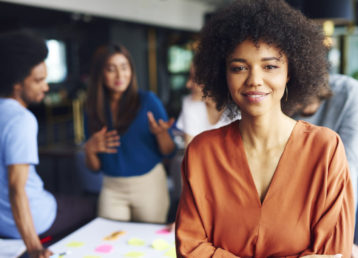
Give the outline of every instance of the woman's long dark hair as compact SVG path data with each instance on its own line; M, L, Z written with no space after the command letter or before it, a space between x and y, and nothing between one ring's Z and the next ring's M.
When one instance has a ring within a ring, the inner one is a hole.
M95 53L93 59L89 83L86 110L87 108L89 130L90 134L99 131L104 126L109 126L109 119L107 111L109 108L109 92L104 83L104 70L109 58L115 54L123 54L128 60L131 70L131 80L128 87L120 99L118 116L114 122L113 120L113 126L118 132L120 134L126 131L138 112L140 104L137 80L132 59L128 50L122 45L111 44L99 47Z

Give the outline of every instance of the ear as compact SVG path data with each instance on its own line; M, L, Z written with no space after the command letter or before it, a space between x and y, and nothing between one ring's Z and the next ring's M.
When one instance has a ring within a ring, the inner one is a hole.
M14 96L18 95L18 94L23 88L23 87L22 83L17 83L13 85L13 90L12 95Z

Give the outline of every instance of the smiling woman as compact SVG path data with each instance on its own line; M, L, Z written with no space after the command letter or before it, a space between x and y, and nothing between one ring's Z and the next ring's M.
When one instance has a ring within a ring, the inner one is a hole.
M298 104L302 104L317 90L327 87L327 71L326 50L323 44L323 35L319 28L300 13L289 6L282 0L237 0L231 5L215 14L202 31L199 47L194 59L196 81L204 85L203 92L215 100L218 109L229 107L233 116L240 109L242 119L224 127L205 132L195 137L187 149L182 166L183 180L183 190L178 210L176 224L177 253L179 257L282 257L321 256L332 257L339 254L349 258L353 245L354 212L353 194L345 152L340 137L328 128L318 127L302 121L295 121L288 116Z

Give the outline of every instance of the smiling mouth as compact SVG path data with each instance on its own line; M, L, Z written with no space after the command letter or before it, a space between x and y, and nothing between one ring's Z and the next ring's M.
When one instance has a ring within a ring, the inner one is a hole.
M268 94L269 96L269 93L259 92L245 92L247 93L242 93L242 94L248 101L253 102L259 102L263 100Z
M252 97L260 97L268 95L270 93L260 92L247 92L242 94L245 96Z

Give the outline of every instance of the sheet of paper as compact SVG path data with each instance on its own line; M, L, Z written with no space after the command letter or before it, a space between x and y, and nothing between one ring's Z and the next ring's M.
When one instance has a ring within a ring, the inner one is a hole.
M142 223L120 222L101 218L97 218L92 221L63 239L48 248L55 253L59 253L72 251L63 258L77 258L81 257L92 258L115 258L122 257L151 258L161 258L176 257L175 253L174 232L168 232L165 225Z
M5 258L15 258L19 256L25 252L26 251L26 247L24 243L21 239L0 239L0 257Z

